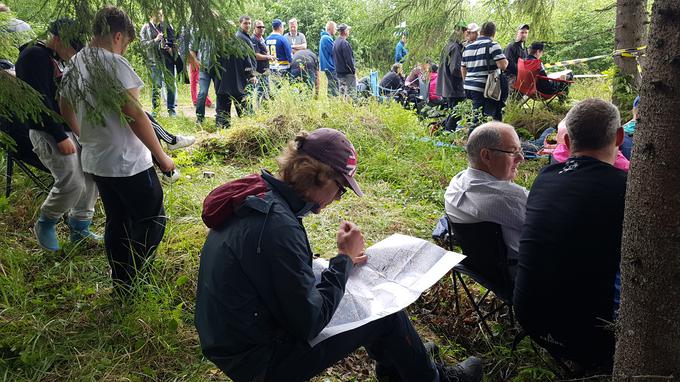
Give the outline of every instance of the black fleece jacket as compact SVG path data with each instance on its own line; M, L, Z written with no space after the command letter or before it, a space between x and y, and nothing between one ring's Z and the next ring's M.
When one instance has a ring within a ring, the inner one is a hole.
M58 99L58 84L61 79L62 73L62 63L56 53L41 42L34 44L29 44L23 45L20 49L20 54L15 66L16 76L25 82L42 95L44 105L49 109L60 115L60 111ZM67 138L66 132L71 132L70 127L62 121L58 120L53 116L43 113L37 121L27 121L26 126L30 129L44 131L53 136L56 142L60 142Z
M337 75L355 74L355 63L354 58L353 51L349 43L346 38L342 38L340 37L334 42L333 47L333 57L335 65Z
M264 374L278 343L298 343L306 346L307 341L317 336L330 320L344 294L345 285L353 266L348 255L338 255L330 260L329 268L323 272L318 283L312 271L312 251L301 219L316 206L306 202L288 185L264 171L261 178L270 190L258 196L260 185L251 185L254 191L235 211L235 215L219 225L211 229L201 254L197 291L195 321L203 353L235 382L251 381ZM234 194L247 193L248 184L245 190L235 190ZM208 203L208 209L219 206Z

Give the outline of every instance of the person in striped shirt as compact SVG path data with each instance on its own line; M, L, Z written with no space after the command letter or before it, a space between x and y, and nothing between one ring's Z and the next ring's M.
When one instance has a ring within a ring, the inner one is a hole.
M486 83L488 74L498 69L505 70L508 65L508 61L505 56L501 47L493 38L496 32L496 25L492 22L487 22L482 25L479 38L465 47L462 55L461 70L464 81L464 87L467 97L472 100L474 109L482 108L483 115L491 116L494 120L502 121L502 109L503 105L502 101L498 101L484 97L484 90Z

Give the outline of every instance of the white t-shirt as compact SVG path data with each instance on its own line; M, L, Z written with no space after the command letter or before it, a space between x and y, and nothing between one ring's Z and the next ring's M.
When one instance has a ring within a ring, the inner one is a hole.
M97 105L101 95L120 93L143 86L143 82L125 58L102 48L86 47L73 57L63 76L63 94L73 102L81 131L79 139L82 146L81 162L84 172L104 177L127 177L135 175L153 166L151 153L132 130L121 113L113 110L107 111L94 106L103 116L99 121L87 112L86 102L90 105ZM94 70L101 71L95 76L91 76Z

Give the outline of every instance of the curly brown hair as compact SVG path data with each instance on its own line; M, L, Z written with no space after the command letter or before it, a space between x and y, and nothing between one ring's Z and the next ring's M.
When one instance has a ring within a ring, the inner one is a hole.
M342 176L335 170L328 165L298 150L307 138L308 132L301 132L296 136L294 140L288 142L287 146L282 153L277 159L279 169L278 174L280 179L291 186L300 195L307 196L309 191L313 188L317 188L325 186L331 181L336 181L342 184L346 183Z

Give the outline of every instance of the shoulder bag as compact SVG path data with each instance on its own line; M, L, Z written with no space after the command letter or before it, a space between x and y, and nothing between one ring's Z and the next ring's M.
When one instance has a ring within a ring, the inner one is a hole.
M501 76L500 71L497 67L496 69L488 73L485 87L484 92L484 97L498 101L501 99ZM487 60L487 71L489 71L491 66L489 62L493 59L490 56ZM486 56L489 56L489 48L487 45L486 52Z

